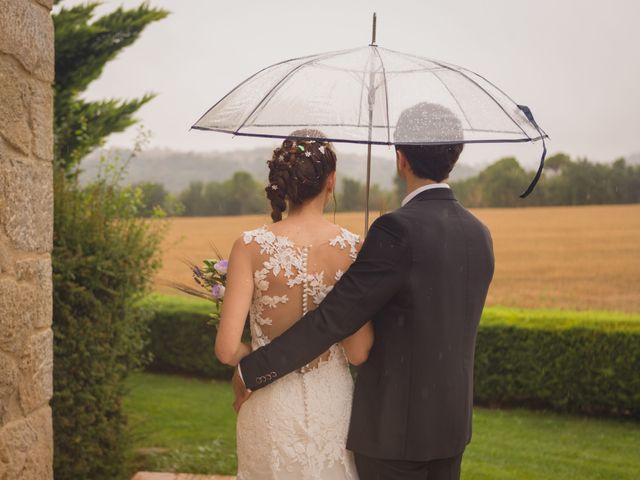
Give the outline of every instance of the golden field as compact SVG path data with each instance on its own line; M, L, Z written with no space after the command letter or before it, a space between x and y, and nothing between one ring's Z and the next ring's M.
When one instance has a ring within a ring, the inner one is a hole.
M529 308L556 308L578 310L605 310L638 313L640 309L640 205L476 209L471 211L486 224L492 232L496 261L496 269L487 304ZM211 245L215 244L223 255L227 255L233 242L243 231L271 222L267 215L234 217L190 217L153 220L169 223L167 234L162 246L163 267L155 278L155 288L163 293L181 294L163 283L168 280L192 284L190 272L184 260L199 263L201 259L215 257ZM363 233L363 213L340 213L335 216L337 223L355 232ZM372 214L371 221L378 215Z

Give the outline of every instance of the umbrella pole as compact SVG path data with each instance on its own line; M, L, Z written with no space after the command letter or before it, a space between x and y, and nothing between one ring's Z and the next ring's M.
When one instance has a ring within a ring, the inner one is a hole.
M369 206L370 184L371 158L371 153L372 147L371 143L368 144L367 163L366 186L366 192L365 215L365 222L364 231L365 237L368 232L369 224Z
M368 141L367 164L366 187L365 214L364 236L368 233L369 225L369 208L370 186L371 160L371 156L372 144L371 146L372 136L373 110L375 101L374 75L371 71L369 79L368 99L369 113ZM373 14L372 37L372 41L370 46L376 47L376 29L377 17L375 11Z

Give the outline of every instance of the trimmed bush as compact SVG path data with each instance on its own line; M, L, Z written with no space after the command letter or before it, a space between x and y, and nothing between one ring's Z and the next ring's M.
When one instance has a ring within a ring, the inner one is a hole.
M640 316L601 312L581 312L520 310L494 307L485 309L478 336L475 360L475 401L479 404L495 406L521 406L594 415L640 417Z
M501 406L520 406L594 415L640 417L640 316L607 312L580 312L545 310L530 310L496 307L487 307L484 312L479 331L475 359L475 400L478 405ZM145 299L155 312L150 324L151 334L150 351L155 358L149 368L159 371L188 373L223 379L229 379L233 370L221 364L214 357L215 328L206 324L211 303L203 300L154 294Z
M230 379L233 373L233 369L226 365L222 364L215 358L214 349L216 330L214 326L208 323L208 314L212 311L213 305L208 300L157 294L153 294L144 299L144 304L154 312L150 324L150 340L147 348L153 359L147 370L175 373L183 373L220 379Z

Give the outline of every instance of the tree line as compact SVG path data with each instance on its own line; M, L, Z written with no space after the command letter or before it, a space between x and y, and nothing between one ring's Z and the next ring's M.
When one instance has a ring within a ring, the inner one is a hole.
M585 158L573 160L566 154L559 153L547 159L543 176L532 194L525 200L520 199L518 195L528 184L534 172L525 171L513 157L502 158L486 168L478 175L452 184L458 199L467 207L505 207L607 204L640 203L640 165L629 165L622 157L610 164L592 162Z
M265 186L246 171L238 171L227 181L193 181L183 190L176 194L168 192L162 184L157 182L138 182L131 187L139 190L141 198L140 217L162 216L224 216L254 214L262 214L271 210L265 191ZM340 187L327 207L329 211L360 211L365 209L365 183L349 178L343 178L340 183ZM398 190L386 190L375 184L370 188L369 203L371 210L386 211L396 208L400 202Z
M534 173L523 169L514 157L502 158L487 167L477 175L451 184L459 201L469 208L574 205L640 203L640 166L627 164L622 158L610 164L596 163L583 158L572 160L568 155L560 153L547 159L543 176L533 193L525 200L519 198L519 194L527 185ZM239 171L226 181L191 182L187 188L177 194L169 193L162 184L155 182L141 182L133 185L140 190L141 202L140 216L215 216L261 214L270 211L264 190L264 185L247 172ZM334 200L327 209L338 211L362 211L365 207L365 182L350 178L343 178ZM404 184L396 175L393 188L385 190L375 183L370 190L369 206L371 210L385 212L397 208L405 194Z

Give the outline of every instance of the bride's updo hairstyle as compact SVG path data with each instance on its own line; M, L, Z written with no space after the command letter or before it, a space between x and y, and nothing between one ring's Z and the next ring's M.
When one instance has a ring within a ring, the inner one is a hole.
M269 183L265 190L272 207L271 217L275 223L282 220L282 214L287 208L287 201L290 208L294 208L317 196L323 189L330 174L336 170L336 156L332 145L327 141L320 140L326 136L318 130L303 129L292 132L289 138L285 139L280 147L275 149L271 160L267 162L269 169Z

